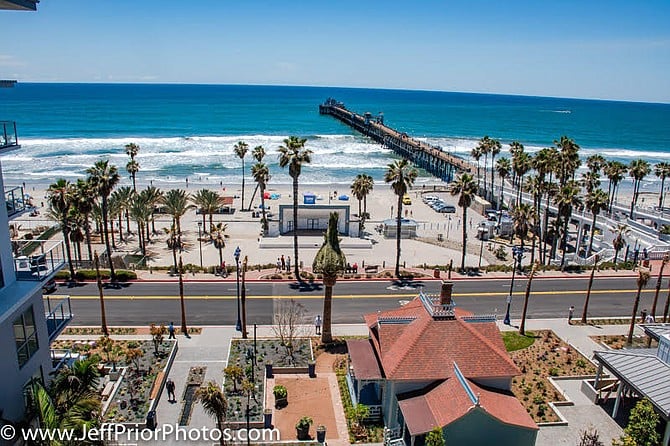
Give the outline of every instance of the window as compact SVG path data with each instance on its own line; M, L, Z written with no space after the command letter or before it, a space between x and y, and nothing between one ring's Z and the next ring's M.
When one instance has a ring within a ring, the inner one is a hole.
M24 366L27 361L36 353L39 348L33 310L32 306L13 322L13 326L17 355L20 368Z

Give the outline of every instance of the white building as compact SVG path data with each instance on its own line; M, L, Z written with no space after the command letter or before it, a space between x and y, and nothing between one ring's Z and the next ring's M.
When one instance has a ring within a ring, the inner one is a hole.
M14 187L1 195L0 212L0 351L3 355L0 368L0 425L20 422L24 418L29 397L27 391L32 380L36 379L46 383L59 363L51 360L50 343L67 324L71 317L68 297L58 304L43 300L42 287L65 263L62 242L25 241L12 246L10 239L8 209L12 215L18 215L16 203L24 198ZM15 123L11 121L0 121L0 155L20 148ZM0 9L25 10L36 10L36 0L0 0ZM0 164L0 187L5 190Z

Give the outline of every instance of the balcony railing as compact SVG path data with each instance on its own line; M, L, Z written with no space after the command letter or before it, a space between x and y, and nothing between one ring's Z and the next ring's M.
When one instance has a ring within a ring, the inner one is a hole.
M13 121L0 121L0 149L15 148L19 147L16 127L16 123Z
M52 349L50 350L52 365L52 374L54 374L64 365L70 365L80 357L79 353L74 353L69 349Z
M27 199L24 195L23 187L18 186L11 188L5 188L5 198L7 209L7 213L10 218L15 215L25 211L28 208L25 201Z
M14 259L17 280L28 281L44 281L51 277L62 268L65 264L66 259L63 241L43 240L12 240L13 249L15 254Z
M72 319L73 315L71 311L70 298L71 297L67 296L61 298L59 301L52 303L51 298L47 297L45 301L46 308L45 309L45 315L50 342L54 340L69 323Z

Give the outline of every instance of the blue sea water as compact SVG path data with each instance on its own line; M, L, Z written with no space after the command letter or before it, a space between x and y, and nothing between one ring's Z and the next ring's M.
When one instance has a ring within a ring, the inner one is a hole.
M654 162L666 160L670 154L670 104L640 103L439 92L315 87L212 85L89 84L42 84L20 83L14 88L0 90L0 119L16 121L22 148L2 157L3 171L8 182L26 181L47 182L62 176L72 180L85 176L85 169L101 158L108 158L123 169L128 159L124 151L124 144L135 142L141 146L139 182L183 182L186 176L193 182L230 184L239 182L240 162L231 149L238 140L265 147L273 183L289 183L289 177L277 164L276 149L289 134L308 138L307 146L314 151L313 162L302 171L301 183L349 183L356 174L366 172L379 181L394 154L359 135L333 118L318 115L318 105L330 96L343 101L349 109L360 112L384 113L387 124L465 157L485 134L499 139L505 144L518 139L531 151L549 146L562 135L568 135L582 147L582 157L595 153L626 162L639 157Z

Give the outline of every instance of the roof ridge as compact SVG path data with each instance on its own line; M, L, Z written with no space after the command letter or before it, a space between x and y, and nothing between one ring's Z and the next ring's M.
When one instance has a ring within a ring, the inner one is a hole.
M406 342L402 343L404 351L402 355L396 355L395 364L388 364L392 366L387 376L392 376L404 361L407 356L412 352L415 346L420 339L422 335L432 318L418 317L418 318L406 325L410 326L415 323L424 325L418 328L405 337L412 339L406 339ZM395 350L400 343L398 338L391 348L387 352L385 356L391 355L391 349Z

